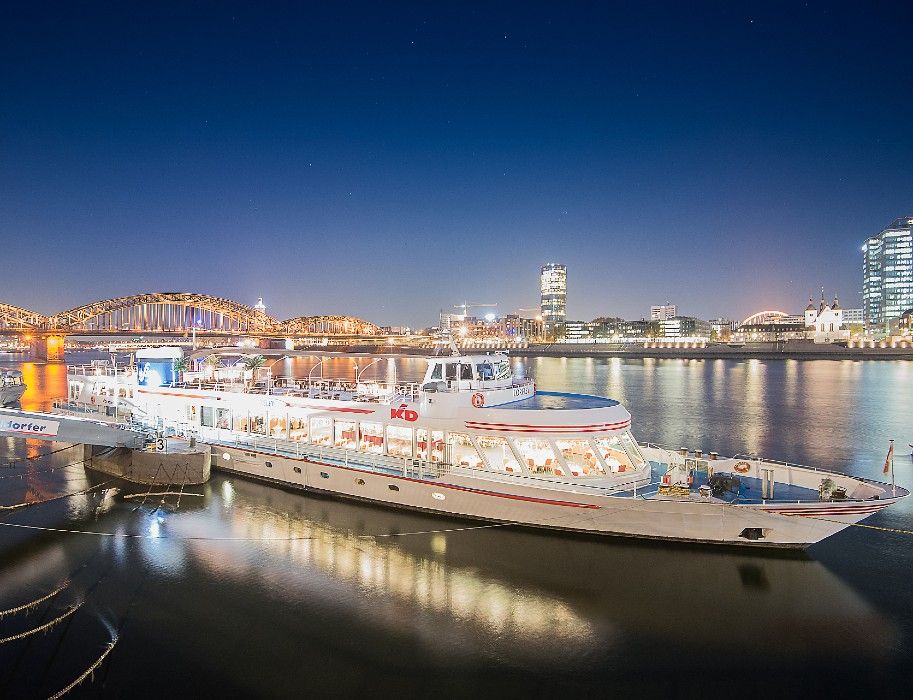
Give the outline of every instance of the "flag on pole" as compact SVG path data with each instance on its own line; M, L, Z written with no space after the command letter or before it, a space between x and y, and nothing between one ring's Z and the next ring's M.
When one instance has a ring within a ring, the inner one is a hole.
M894 445L892 440L890 446L886 459L884 466L883 473L887 474L889 473L892 460L893 457Z

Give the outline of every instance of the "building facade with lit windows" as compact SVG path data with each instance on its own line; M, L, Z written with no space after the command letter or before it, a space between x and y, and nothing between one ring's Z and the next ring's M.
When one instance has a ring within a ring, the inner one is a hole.
M567 320L567 273L566 266L562 264L547 264L541 268L540 277L540 296L542 320L548 329Z
M896 220L878 234L869 238L863 246L863 306L866 324L875 327L885 327L894 319L900 318L903 313L913 307L913 217L903 217Z

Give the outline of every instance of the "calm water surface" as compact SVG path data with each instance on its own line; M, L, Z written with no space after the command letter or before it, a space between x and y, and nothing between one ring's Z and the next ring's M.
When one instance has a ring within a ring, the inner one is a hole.
M96 697L368 695L542 697L577 694L665 697L855 694L904 695L913 657L913 537L855 527L809 550L806 556L763 556L735 551L575 538L500 528L441 532L464 523L302 495L217 473L209 484L177 497L122 500L122 494L145 490L124 484L119 495L92 492L0 515L0 610L36 599L69 579L67 589L30 613L0 618L0 638L31 629L84 602L72 616L45 633L0 645L0 697L45 697L68 684L97 658L115 631L119 641L103 666L73 694ZM897 438L897 481L910 488L913 472L906 444L913 441L913 362L713 361L515 358L516 369L535 378L540 389L604 394L624 401L632 414L639 439L724 453L749 452L879 478L889 438ZM71 451L45 455L57 445L0 439L0 505L77 492L106 478L86 474ZM2 366L20 366L30 387L22 406L38 409L66 393L65 366L0 358ZM365 372L418 378L423 360L359 360ZM913 530L913 504L903 503L865 521L873 525ZM299 358L277 362L274 373L307 375L315 360ZM352 359L325 361L325 376L353 375Z

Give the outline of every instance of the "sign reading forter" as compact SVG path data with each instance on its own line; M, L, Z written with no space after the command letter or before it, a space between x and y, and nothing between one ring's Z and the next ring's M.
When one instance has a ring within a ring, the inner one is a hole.
M11 432L26 435L56 436L59 428L59 422L35 418L12 418L0 417L0 432Z

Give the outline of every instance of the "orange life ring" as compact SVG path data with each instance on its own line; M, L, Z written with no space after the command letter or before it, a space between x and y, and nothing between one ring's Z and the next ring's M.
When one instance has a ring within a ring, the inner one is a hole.
M484 394L477 392L472 395L471 400L472 405L477 408L480 408L484 406Z
M662 484L665 485L671 485L671 476L667 474L662 476Z
M749 472L751 465L747 462L741 461L734 464L734 470L742 474Z

